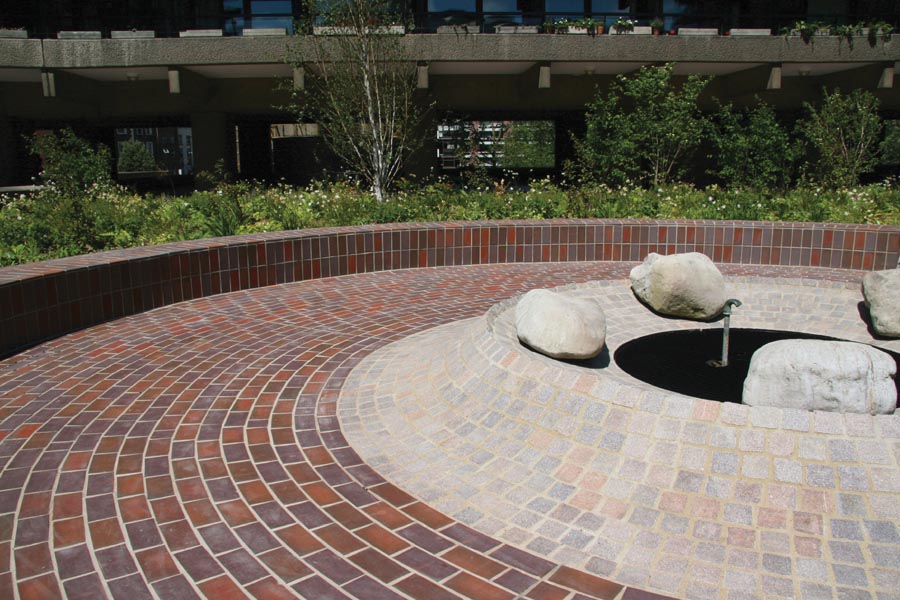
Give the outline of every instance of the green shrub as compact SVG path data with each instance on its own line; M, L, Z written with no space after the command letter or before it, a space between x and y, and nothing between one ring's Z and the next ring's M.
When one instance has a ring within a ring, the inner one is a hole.
M156 170L157 166L154 157L143 143L135 140L130 140L122 143L117 165L117 169L119 173L130 172L143 172Z
M809 165L808 174L816 182L834 188L851 187L858 183L860 175L870 172L878 162L879 146L883 124L878 112L879 101L872 93L858 89L844 95L837 89L830 93L823 89L824 96L821 106L817 108L807 103L805 105L808 115L798 123L798 129L808 141L816 155Z
M46 185L56 188L61 194L72 197L83 195L94 185L103 185L111 183L111 163L109 149L103 145L93 146L85 140L76 136L72 129L67 128L57 133L43 133L35 135L30 142L30 150L41 157L43 164L40 179Z
M772 108L763 102L747 112L737 112L729 105L722 105L714 117L714 126L711 131L713 154L707 156L718 165L713 171L728 187L750 188L756 190L785 189L791 181L794 163L799 154L799 149L778 121Z
M679 85L673 78L674 64L668 64L661 67L654 66L642 67L635 75L619 75L608 94L600 94L589 104L586 119L587 130L584 140L578 140L576 146L581 159L603 182L620 184L630 181L645 181L654 186L658 186L681 176L694 152L703 140L708 124L698 105L699 96L710 79L691 74Z

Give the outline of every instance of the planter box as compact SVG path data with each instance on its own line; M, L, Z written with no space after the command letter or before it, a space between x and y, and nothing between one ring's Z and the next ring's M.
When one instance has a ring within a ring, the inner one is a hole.
M516 25L500 25L495 28L496 33L511 34L534 34L538 33L538 26Z
M179 33L179 37L184 38L209 37L222 37L223 35L222 29L197 29L195 30L187 30Z
M101 39L101 31L59 31L57 34L57 39L78 40L88 40Z
M478 25L443 25L437 27L437 33L442 34L455 34L460 35L475 34L480 32Z
M630 34L639 35L652 35L652 28L649 26L634 26L633 31L624 31L620 34L616 32L615 28L610 28L610 33L613 35L626 35Z
M737 28L729 30L729 36L770 36L772 30L768 29Z
M150 39L155 38L155 31L149 30L130 30L126 31L111 31L111 39Z
M285 28L246 28L242 30L242 35L247 37L284 36L288 34Z
M313 35L349 35L354 34L355 30L351 27L345 26L313 26ZM379 33L393 35L401 35L405 33L405 26L401 25L392 25L390 26L374 28L373 33Z
M21 39L28 39L28 33L26 30L14 29L4 29L0 28L0 38Z
M716 36L719 34L718 29L714 28L678 28L678 36Z

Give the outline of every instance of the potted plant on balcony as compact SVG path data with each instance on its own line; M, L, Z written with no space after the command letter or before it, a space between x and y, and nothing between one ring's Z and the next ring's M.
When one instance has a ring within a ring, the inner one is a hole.
M23 28L18 27L14 27L0 26L0 38L5 38L26 39L28 35L27 31Z
M664 21L660 18L657 17L650 21L650 25L652 32L653 36L658 36L662 33L664 26Z
M616 34L623 34L635 31L634 30L635 22L632 20L624 17L620 17L612 24L612 28Z
M813 37L825 29L822 24L813 21L809 22L801 20L796 22L792 27L784 28L783 32L786 37L793 35L799 35L805 43L810 43Z
M873 47L877 44L878 38L880 37L883 43L890 41L893 30L893 26L883 21L868 24L867 32L866 32L869 45Z
M603 34L605 29L605 23L602 21L598 21L590 17L586 17L575 22L574 25L579 28L579 33L582 29L587 33L592 35L599 34Z
M836 24L831 26L830 26L828 31L830 35L838 36L842 40L846 40L850 48L853 48L853 37L862 33L862 25L858 24L856 25L844 24L842 25Z

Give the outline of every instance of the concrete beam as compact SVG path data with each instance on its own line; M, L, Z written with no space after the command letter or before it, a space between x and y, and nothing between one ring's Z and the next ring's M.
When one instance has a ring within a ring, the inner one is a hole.
M35 39L14 39L0 38L0 66L6 67L27 68L42 68L44 64L42 51L41 40Z
M826 62L871 62L900 61L900 44L856 44L851 52L835 35L817 38L814 45L804 44L800 38L766 37L609 35L605 36L484 34L452 36L412 34L399 39L413 59L426 62L443 61L506 61L667 62L733 63ZM301 37L158 38L152 39L79 40L0 40L0 66L45 66L49 68L76 68L159 65L170 66L283 63L288 48L295 48L298 55L311 54L314 42L328 44L329 40ZM46 64L40 60L42 46Z

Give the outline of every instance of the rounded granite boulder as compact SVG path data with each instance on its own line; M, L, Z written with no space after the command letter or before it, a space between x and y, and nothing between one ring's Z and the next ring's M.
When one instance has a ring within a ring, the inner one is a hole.
M519 301L516 307L516 329L519 340L533 349L550 357L562 359L588 359L597 356L602 350L605 344L606 332L606 319L599 301L591 298L577 297L544 289L530 290Z

